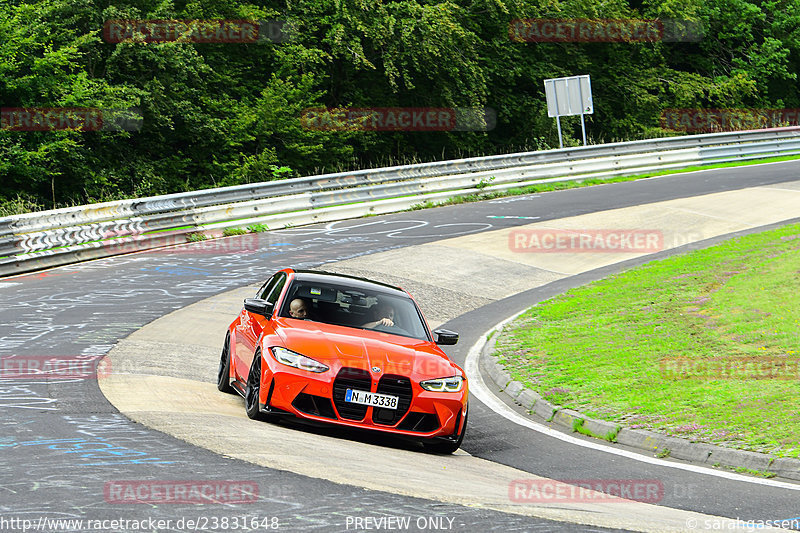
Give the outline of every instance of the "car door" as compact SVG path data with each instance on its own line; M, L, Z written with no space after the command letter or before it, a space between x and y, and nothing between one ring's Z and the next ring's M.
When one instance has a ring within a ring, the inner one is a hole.
M269 328L270 320L262 315L255 314L243 309L240 322L241 332L236 335L242 338L238 341L237 350L242 350L239 354L239 363L234 370L238 380L246 381L258 342L265 328ZM266 301L275 305L287 281L287 274L283 272L278 272L265 284L255 297Z
M238 379L246 382L253 360L258 342L264 329L270 327L270 319L243 309L242 332L242 352L240 356L240 365L235 370ZM256 297L275 305L283 290L286 285L287 276L285 272L277 272Z

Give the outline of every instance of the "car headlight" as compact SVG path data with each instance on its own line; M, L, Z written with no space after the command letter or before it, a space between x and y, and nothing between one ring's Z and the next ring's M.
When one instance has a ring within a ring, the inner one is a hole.
M329 367L313 359L282 347L272 347L270 350L274 358L279 362L288 366L317 373L328 371Z
M440 378L422 381L420 383L423 389L434 392L459 392L463 387L464 378L460 376L452 376L454 377Z

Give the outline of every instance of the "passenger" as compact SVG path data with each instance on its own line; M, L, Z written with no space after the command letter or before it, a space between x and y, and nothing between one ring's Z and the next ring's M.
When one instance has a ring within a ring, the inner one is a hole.
M290 304L289 313L291 317L299 319L311 319L310 305L305 299L301 298L295 298Z
M374 308L374 312L373 316L377 319L369 322L362 325L362 327L372 329L378 326L395 326L394 321L395 311L393 307L386 303L378 303Z

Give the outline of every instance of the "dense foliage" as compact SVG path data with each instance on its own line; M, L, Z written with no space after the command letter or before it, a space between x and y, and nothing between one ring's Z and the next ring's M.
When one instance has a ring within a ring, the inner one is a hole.
M197 0L7 0L0 4L0 106L5 107L60 107L139 108L143 116L141 131L81 131L0 132L0 205L18 210L179 191L356 168L557 146L555 122L547 117L542 79L579 74L591 74L596 112L586 122L593 143L663 135L658 122L662 109L686 107L800 107L796 78L800 56L800 0L446 0L287 0L283 1ZM323 106L490 107L497 111L497 127L488 132L317 131L303 127L299 119L304 109ZM546 43L514 42L509 36L509 22L516 18L656 18L695 21L705 36L697 42ZM287 21L291 40L253 43L109 42L102 36L105 21L120 19L222 19ZM581 136L577 118L563 120L569 143Z

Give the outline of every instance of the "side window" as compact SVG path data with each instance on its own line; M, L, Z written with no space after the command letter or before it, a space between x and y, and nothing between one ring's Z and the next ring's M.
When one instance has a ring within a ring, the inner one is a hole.
M259 290L256 297L260 299L266 300L272 289L281 277L283 273L277 273L271 277Z
M273 285L268 295L265 299L270 303L275 304L281 293L286 282L287 277L284 273L280 273L277 277L276 281Z

